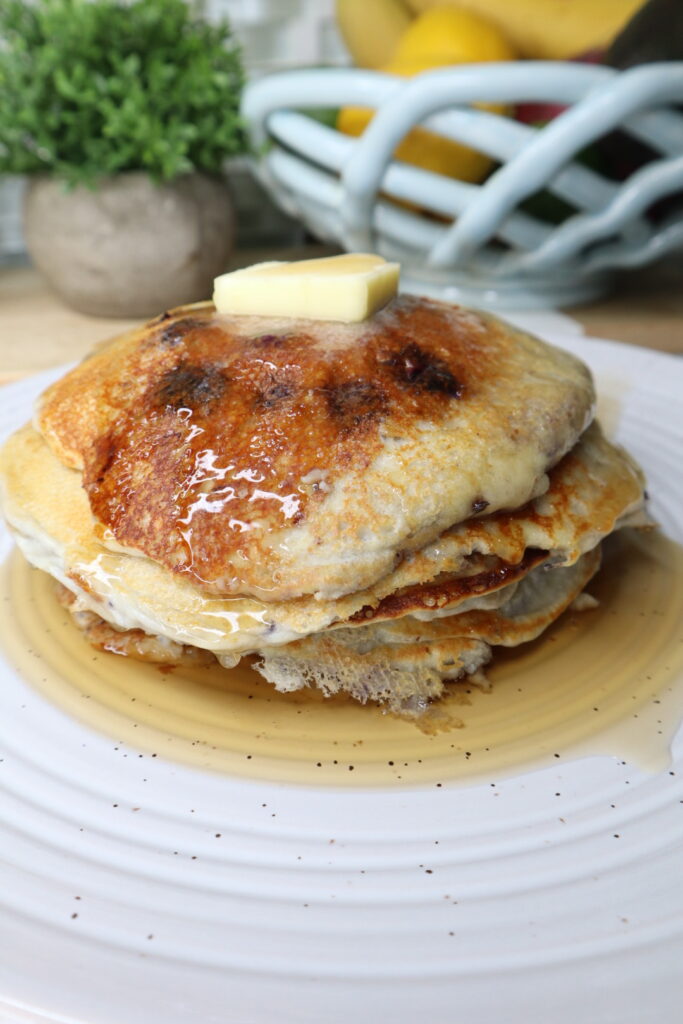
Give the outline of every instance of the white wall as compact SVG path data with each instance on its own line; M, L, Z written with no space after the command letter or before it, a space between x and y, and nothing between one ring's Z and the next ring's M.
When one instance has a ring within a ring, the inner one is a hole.
M317 64L337 64L346 62L346 55L336 29L334 18L334 0L206 0L209 16L227 15L237 37L241 42L248 71L257 74L275 69Z

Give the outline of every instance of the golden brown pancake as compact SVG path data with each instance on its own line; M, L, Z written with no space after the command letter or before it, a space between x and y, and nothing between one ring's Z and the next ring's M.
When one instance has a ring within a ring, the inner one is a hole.
M538 637L578 596L600 566L600 549L595 547L570 567L547 570L542 566L529 572L519 584L504 588L499 607L466 611L425 622L408 616L389 622L377 622L357 629L337 628L279 647L262 649L255 667L281 691L297 690L306 685L318 687L328 696L344 691L363 703L372 700L402 714L418 714L443 693L446 683L466 675L484 681L478 671L491 659L493 645L515 646Z
M528 573L519 586L515 583L504 586L494 607L470 610L425 622L408 615L390 622L377 622L352 629L341 627L278 647L263 647L254 667L283 693L315 685L328 697L343 691L365 704L369 699L380 703L395 712L411 716L422 713L428 704L442 694L448 681L466 674L485 684L479 670L489 661L494 645L515 646L535 638L575 600L600 565L600 547L593 549L568 568L545 571L542 566ZM157 663L196 667L213 663L215 659L207 651L149 635L138 629L118 630L93 612L80 610L72 592L60 586L58 599L70 610L78 627L94 647L105 652Z
M123 629L134 628L227 655L257 650L264 644L283 644L344 621L353 625L408 615L432 617L457 610L464 602L489 596L520 579L537 564L571 565L628 517L639 516L643 501L643 477L626 454L606 441L594 423L569 454L551 472L548 492L518 510L474 518L442 534L435 542L404 560L395 571L371 587L327 602L310 596L284 601L265 602L249 597L216 597L148 558L106 548L95 533L88 501L78 471L67 469L30 426L14 434L0 453L0 486L5 514L30 562L46 570L79 595L82 604Z
M167 315L103 348L47 391L36 418L37 427L62 462L83 472L83 481L103 543L137 551L211 594L250 595L272 602L311 594L328 600L366 588L394 570L407 553L421 549L446 529L477 514L518 507L546 489L546 473L573 446L592 415L594 396L589 373L576 359L493 319L429 300L403 296L363 324L218 316L209 304Z

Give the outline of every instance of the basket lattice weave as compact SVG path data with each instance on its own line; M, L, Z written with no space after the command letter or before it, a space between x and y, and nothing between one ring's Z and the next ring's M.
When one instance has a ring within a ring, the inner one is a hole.
M453 300L513 308L565 305L593 297L606 289L615 269L642 265L683 244L683 116L675 105L683 103L683 62L646 65L623 72L600 66L557 61L470 65L427 72L408 80L384 73L347 69L308 69L273 75L249 85L242 106L259 159L259 175L284 209L303 220L315 234L350 251L373 251L402 262L404 288ZM482 184L468 184L391 159L405 133L417 124L491 156L499 166ZM618 129L649 147L656 157L617 182L576 160L578 153ZM307 116L305 109L348 106L376 107L376 114L361 137L352 139ZM564 112L540 129L470 105L479 102L506 104L541 102L568 105ZM519 209L527 199L545 190L578 211L557 226Z

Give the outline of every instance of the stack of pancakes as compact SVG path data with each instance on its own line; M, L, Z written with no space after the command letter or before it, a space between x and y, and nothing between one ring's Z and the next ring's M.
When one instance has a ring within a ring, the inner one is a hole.
M34 423L11 437L0 457L4 512L27 559L59 580L76 619L93 642L107 649L160 661L215 657L228 668L252 653L255 667L281 691L316 684L328 695L342 690L402 712L418 712L442 692L446 682L476 673L489 658L492 645L513 646L534 638L576 600L600 564L600 542L618 526L645 522L643 475L627 454L606 441L593 417L594 393L589 371L576 359L493 318L427 299L400 296L366 322L358 324L217 314L210 303L175 310L102 347L40 397Z

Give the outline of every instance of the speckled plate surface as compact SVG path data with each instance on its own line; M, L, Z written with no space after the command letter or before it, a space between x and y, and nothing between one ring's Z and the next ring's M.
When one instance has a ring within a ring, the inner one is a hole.
M247 670L195 676L138 665L92 651L75 633L54 601L48 580L22 563L1 527L0 639L0 1020L144 1024L273 1024L414 1021L526 1024L627 1024L678 1019L683 951L683 733L683 482L680 476L682 365L673 357L566 334L553 339L587 360L597 374L603 422L645 466L660 533L622 539L609 551L606 568L591 589L601 601L596 611L566 616L545 638L497 660L492 694L456 690L431 734L375 711L346 703L279 697ZM26 420L47 376L3 388L0 433L4 435Z

